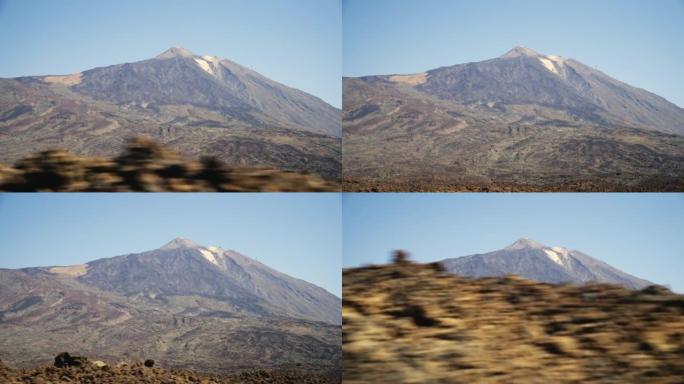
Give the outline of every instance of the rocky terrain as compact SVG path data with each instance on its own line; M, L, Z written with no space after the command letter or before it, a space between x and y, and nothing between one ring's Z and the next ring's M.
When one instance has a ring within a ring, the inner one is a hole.
M684 110L658 96L618 81L576 60L537 53L524 47L517 47L502 56L494 59L439 68L418 74L370 76L344 79L343 132L343 189L353 191L684 191Z
M147 137L130 140L122 154L113 158L94 158L80 157L63 150L48 150L20 160L12 167L0 165L0 191L141 191L158 192L162 191L183 192L214 191L228 192L279 191L337 191L341 188L337 183L324 180L314 175L263 168L237 166L229 166L222 161L212 157L204 157L199 161L191 160L165 148Z
M621 271L601 261L579 251L557 246L549 247L528 238L521 238L503 249L491 252L446 259L440 262L446 271L459 275L469 277L496 277L512 274L536 281L556 284L561 283L573 283L577 284L594 282L618 284L630 289L640 289L654 284Z
M640 290L630 290L617 285L599 284L581 285L554 285L536 282L513 276L472 279L448 274L439 263L425 265L413 264L402 253L394 264L347 269L343 273L343 382L348 383L672 383L680 383L684 374L684 297L659 286L650 286Z
M0 361L0 379L7 384L29 384L61 383L90 384L94 383L111 384L136 383L162 384L183 383L214 384L264 384L268 383L279 384L330 384L342 382L334 375L314 374L297 371L276 371L258 370L222 375L203 374L187 370L167 369L156 367L151 359L144 362L120 362L114 365L109 365L100 360L92 361L85 358L78 357L78 365L68 366L61 366L51 365L19 370L14 370L7 367Z
M9 164L40 151L65 148L80 156L113 156L119 152L129 138L145 135L186 156L197 159L203 156L213 156L233 166L252 166L313 173L328 180L339 181L341 172L340 111L312 95L278 83L232 61L211 56L199 56L183 48L172 48L152 59L91 69L75 74L24 77L0 80L0 163Z
M282 371L294 370L318 374L339 372L341 351L341 300L319 287L281 273L235 251L198 245L187 239L177 238L157 250L97 260L80 265L27 268L18 270L0 269L0 358L12 367L27 368L49 363L61 351L76 351L97 360L109 361L153 359L164 367L227 375L242 370L264 369Z

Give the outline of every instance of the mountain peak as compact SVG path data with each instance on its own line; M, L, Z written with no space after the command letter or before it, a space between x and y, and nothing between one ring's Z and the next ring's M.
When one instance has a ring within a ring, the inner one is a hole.
M506 249L511 250L527 248L534 248L539 249L544 248L546 247L542 244L532 239L528 238L523 238L517 240L517 241L510 245L505 248Z
M190 248L198 248L199 246L198 244L191 240L186 238L181 237L177 237L160 248L161 249L167 249Z
M531 49L523 46L516 46L509 51L500 57L503 58L513 58L523 56L534 57L539 55L538 53Z
M168 59L176 57L193 57L196 55L187 49L182 47L171 47L156 57L158 59Z

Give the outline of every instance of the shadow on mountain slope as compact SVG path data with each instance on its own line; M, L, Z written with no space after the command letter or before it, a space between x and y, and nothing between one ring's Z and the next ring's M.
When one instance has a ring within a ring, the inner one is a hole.
M339 187L314 175L260 168L232 167L213 157L206 157L198 161L190 160L164 148L153 140L145 138L136 138L130 140L125 150L120 156L110 159L77 157L63 150L53 150L45 151L19 161L12 167L4 167L0 165L0 190L9 191L167 191L190 192L213 191L238 192L267 191L337 191Z
M345 383L424 383L428 382L455 383L642 382L679 383L684 375L684 298L658 285L638 290L629 290L615 285L599 284L581 285L554 285L536 282L515 277L469 279L444 273L440 264L419 265L398 257L394 264L347 269L343 273L343 378Z

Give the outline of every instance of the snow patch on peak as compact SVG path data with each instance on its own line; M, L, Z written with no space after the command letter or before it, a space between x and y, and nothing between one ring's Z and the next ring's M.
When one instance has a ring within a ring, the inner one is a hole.
M556 246L551 248L546 248L543 250L546 254L550 260L561 266L565 268L569 268L569 250L561 247Z
M194 61L206 72L213 76L215 75L214 71L211 65L205 60L201 58L194 58Z
M205 259L212 263L213 264L218 266L220 265L217 258L215 253L208 249L200 248L199 251Z
M561 68L563 67L565 59L559 56L553 55L549 55L545 56L541 56L537 57L537 58L542 64L547 69L555 74L560 75Z
M217 253L215 254L221 253L221 249L219 247L215 246L210 246L206 248L213 253Z
M558 264L562 266L563 264L561 260L560 255L554 251L549 249L544 249L544 251L551 260Z
M560 74L553 62L545 57L538 57L538 59L546 69L556 74Z

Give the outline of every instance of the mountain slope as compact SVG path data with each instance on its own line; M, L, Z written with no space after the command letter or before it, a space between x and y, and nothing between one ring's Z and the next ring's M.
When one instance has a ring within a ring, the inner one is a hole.
M318 287L282 274L233 251L199 246L186 239L176 239L160 249L72 266L29 268L18 270L0 270L0 358L18 367L50 362L56 354L68 350L107 360L152 358L169 367L188 368L204 372L232 372L236 370L261 368L332 372L340 368L340 299Z
M542 55L523 47L516 47L499 58L476 63L462 64L428 71L425 83L418 86L421 91L449 100L463 102L499 102L509 104L537 104L570 111L582 117L593 119L600 123L605 119L612 119L623 124L630 124L667 133L684 134L684 110L658 96L616 80L603 73L575 60L552 55Z
M374 76L344 79L344 101L343 112L345 189L430 190L474 190L491 189L514 190L681 190L684 186L684 110L658 96L620 82L575 60L543 54L519 47L496 59L439 68L418 74Z
M630 289L640 289L653 284L651 282L638 278L618 270L581 252L560 247L548 247L530 239L523 238L503 249L483 254L479 254L443 260L441 264L451 273L471 277L486 277L503 276L509 274L518 275L528 279L549 283L581 283L594 282L618 284Z
M313 96L273 81L251 70L230 61L212 56L199 56L181 48L173 48L152 59L91 69L75 74L59 76L36 76L0 80L0 162L11 162L40 150L59 148L68 149L79 155L109 156L119 151L123 142L133 136L148 136L188 156L215 156L236 165L268 166L286 170L309 171L333 180L340 177L340 111Z
M92 69L83 72L79 83L72 87L76 92L120 104L146 105L145 109L166 105L193 105L221 112L226 118L244 121L259 127L272 125L336 136L340 136L339 112L321 100L298 90L284 86L233 62L213 56L198 56L183 48L171 48L153 59Z
M115 292L126 296L141 295L150 297L167 296L205 296L218 299L234 305L236 309L259 314L280 313L285 315L336 324L340 323L339 311L340 303L338 298L319 287L301 280L290 277L236 252L215 247L200 246L187 239L178 238L156 250L94 261L86 264L86 273L78 277L79 281L102 290Z
M438 264L426 265L405 262L349 269L343 272L343 310L344 326L343 355L345 383L633 383L641 382L679 383L684 372L684 340L681 336L684 329L684 298L661 287L649 287L640 291L629 290L619 286L602 284L556 286L513 277L471 279L444 273Z

